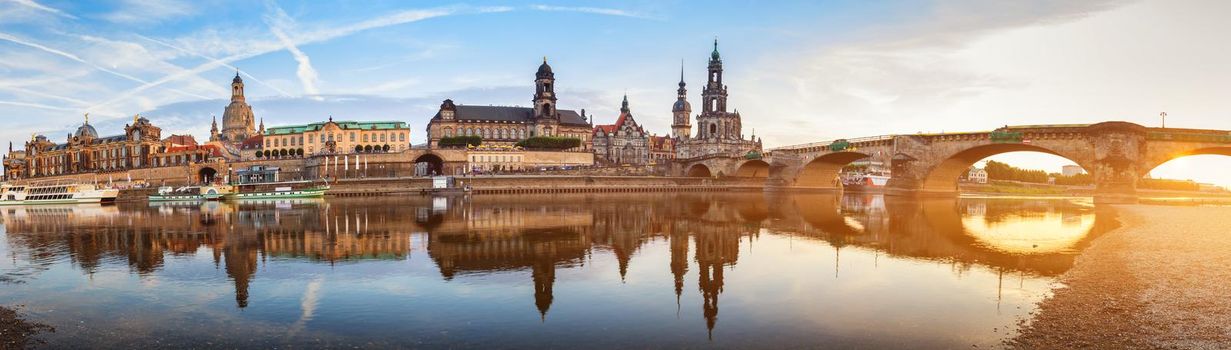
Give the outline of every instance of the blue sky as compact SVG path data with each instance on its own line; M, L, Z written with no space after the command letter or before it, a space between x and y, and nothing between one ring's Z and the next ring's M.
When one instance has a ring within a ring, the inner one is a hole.
M401 120L413 123L415 141L422 141L424 124L445 97L466 104L519 105L530 101L534 70L545 55L556 70L561 106L591 112L599 123L614 121L622 94L628 93L635 118L652 130L666 134L682 60L693 103L699 99L705 61L715 37L719 38L733 107L745 115L745 134L755 130L771 146L881 134L991 129L1006 124L1073 123L1124 120L1156 126L1159 111L1168 111L1170 125L1231 130L1229 44L1209 34L1231 32L1231 26L1217 16L1231 11L1231 5L1217 1L730 1L479 1L457 2L423 1L302 2L280 1L108 1L0 0L0 140L20 143L39 132L59 141L88 113L103 134L114 134L138 112L172 132L207 137L210 116L221 114L236 67L243 72L251 105L267 125L313 122L328 118ZM1231 159L1194 157L1166 165L1162 175L1231 184L1231 175L1194 171L1211 162L1231 169ZM1056 171L1064 161L1038 155L1005 157L1024 165Z

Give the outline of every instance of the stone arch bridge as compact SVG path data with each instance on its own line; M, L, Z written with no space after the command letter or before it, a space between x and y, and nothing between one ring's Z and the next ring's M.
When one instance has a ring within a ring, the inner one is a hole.
M1231 131L1215 130L1146 127L1133 123L1112 121L1094 124L1008 126L991 131L930 134L891 135L789 146L769 150L759 157L718 155L679 160L672 171L681 176L731 178L747 181L763 181L766 187L840 190L837 178L841 169L852 162L865 159L882 162L890 167L893 175L886 186L889 194L956 195L959 176L975 163L987 157L1010 152L1029 151L1053 154L1070 160L1084 168L1095 180L1095 198L1104 202L1135 201L1137 183L1154 168L1170 160L1191 155L1211 154L1231 156Z

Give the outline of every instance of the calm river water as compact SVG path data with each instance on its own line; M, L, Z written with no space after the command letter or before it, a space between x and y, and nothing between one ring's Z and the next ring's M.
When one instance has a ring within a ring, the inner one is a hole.
M56 327L40 337L51 347L184 347L456 347L507 348L554 347L622 348L715 346L733 348L795 346L949 348L996 345L1010 335L1092 238L1116 224L1112 216L1078 201L974 198L927 200L861 195L729 193L725 194L534 195L443 198L386 197L275 202L0 208L0 306L18 306L28 319Z

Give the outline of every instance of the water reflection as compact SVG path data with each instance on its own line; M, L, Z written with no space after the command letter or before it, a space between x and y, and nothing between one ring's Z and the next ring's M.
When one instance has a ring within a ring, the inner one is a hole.
M727 290L767 286L789 288L771 277L737 279L754 285L734 286L724 275L734 271L743 253L756 261L757 274L799 272L795 255L775 250L774 245L814 242L832 247L834 278L840 276L842 254L874 254L874 265L882 258L961 266L960 272L978 266L1004 273L1043 278L1060 274L1072 265L1074 253L1115 223L1100 210L1072 202L1051 200L952 199L921 200L870 195L790 194L756 194L482 196L470 198L383 198L227 203L5 208L2 212L6 243L0 250L14 258L13 266L0 265L8 280L27 282L20 298L0 291L0 303L23 302L40 288L53 288L66 282L40 284L40 273L66 263L88 278L107 266L127 266L129 274L171 284L160 275L195 264L193 257L205 255L224 272L234 290L234 305L241 309L253 307L253 281L264 275L310 280L290 331L300 333L317 314L326 275L289 272L302 264L363 266L369 262L415 261L413 251L423 250L444 284L459 280L501 285L500 294L519 283L503 280L505 274L528 271L538 321L545 322L558 297L601 299L613 291L574 287L558 291L557 284L571 281L559 273L606 267L603 256L611 255L615 264L602 272L650 298L657 288L671 289L677 308L689 309L689 275L694 272L698 308L709 340L719 321L719 300ZM629 277L633 259L643 259L670 274L671 285L642 287ZM627 313L613 319L624 327L638 328L637 304L623 310L575 303L566 320L589 308ZM754 336L791 331L780 324L811 315L760 315L762 323L777 324L777 330L754 328L734 333ZM441 316L461 311L422 305L419 312ZM648 338L624 345L670 344L670 338ZM390 300L357 300L336 301L343 304L368 303L378 309ZM773 297L748 304L749 295L739 295L738 305L774 304ZM754 254L753 245L769 239L769 253ZM69 344L82 344L70 334L55 334ZM883 342L865 332L862 345ZM474 302L492 310L503 310L480 299ZM842 295L856 305L861 295ZM379 266L413 275L415 270ZM338 270L345 274L362 274L366 271ZM286 301L269 295L270 304ZM473 346L491 343L447 343ZM571 273L583 283L589 278ZM357 312L349 318L370 317ZM761 268L762 261L776 268Z

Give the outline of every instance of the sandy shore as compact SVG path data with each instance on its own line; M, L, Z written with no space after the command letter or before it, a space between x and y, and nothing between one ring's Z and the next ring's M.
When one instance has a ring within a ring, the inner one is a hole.
M1024 321L1020 336L1006 342L1010 348L1225 348L1231 345L1231 207L1124 206L1117 208L1122 227L1100 237L1079 256L1073 268L1059 278L1064 286L1056 290L1054 296L1042 302L1033 319Z
M21 318L17 311L6 307L0 307L0 349L21 349L33 345L33 341L32 337L41 332L54 331L51 327L37 323L27 321Z

